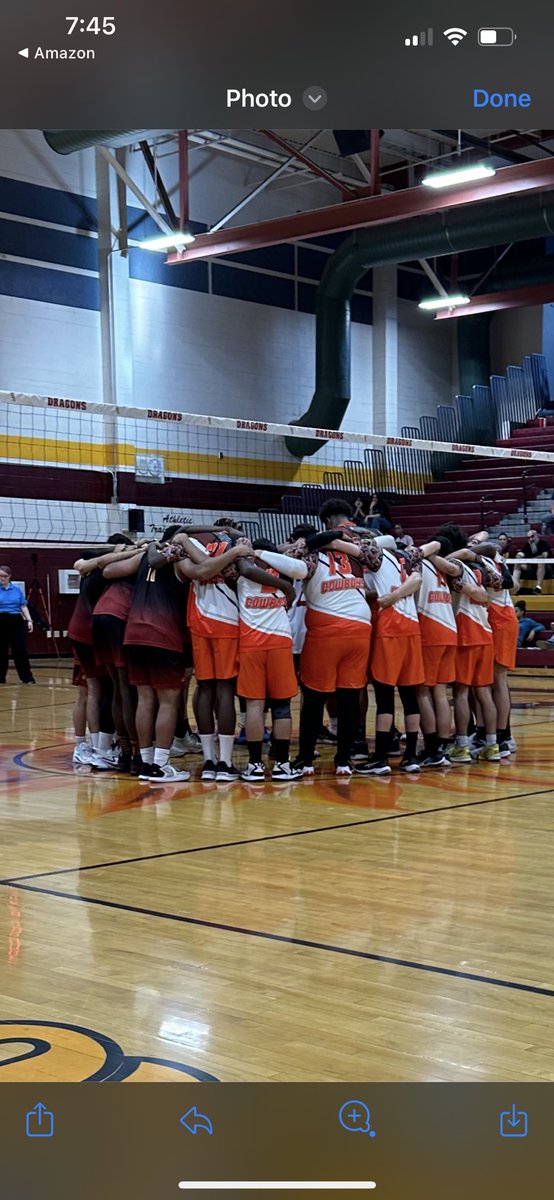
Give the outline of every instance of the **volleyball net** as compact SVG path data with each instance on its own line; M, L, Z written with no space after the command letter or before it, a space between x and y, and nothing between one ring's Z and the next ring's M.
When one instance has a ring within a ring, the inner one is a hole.
M209 521L231 514L253 536L268 536L282 542L299 520L318 524L318 511L327 496L341 494L352 502L359 498L366 509L371 493L379 493L405 519L431 482L449 481L449 472L459 472L464 459L474 459L486 483L472 524L496 525L504 510L495 506L495 490L511 493L512 509L518 508L518 487L529 501L552 485L554 458L554 428L549 450L483 445L421 437L420 429L404 427L399 436L389 437L361 432L300 427L259 420L184 413L160 406L147 409L117 407L64 398L0 392L0 541L93 542L130 527L129 510L142 510L146 535L158 536L166 525L191 520ZM308 439L316 453L303 454ZM457 477L456 486L463 495L464 481ZM439 500L435 524L440 523Z

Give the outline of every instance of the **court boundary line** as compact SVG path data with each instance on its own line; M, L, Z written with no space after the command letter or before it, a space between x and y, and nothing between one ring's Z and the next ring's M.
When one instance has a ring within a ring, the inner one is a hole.
M305 830L295 830L252 838L163 852L126 859L69 868L63 868L33 873L21 876L10 876L0 880L1 885L14 885L38 879L45 879L53 876L77 873L109 868L209 851L262 843L350 828L383 823L393 820L456 811L461 809L474 808L515 799L532 797L553 792L554 787L502 797L490 797L482 800L468 801L458 804L408 812L394 813L381 817L374 817Z
M460 971L450 968L355 949L317 941L217 922L133 906L120 902L68 893L23 883L10 884L0 880L1 886L13 886L18 890L34 893L148 917L171 921L185 925L237 934L279 944L291 945L388 965L392 965L457 979L539 995L554 997L554 989Z

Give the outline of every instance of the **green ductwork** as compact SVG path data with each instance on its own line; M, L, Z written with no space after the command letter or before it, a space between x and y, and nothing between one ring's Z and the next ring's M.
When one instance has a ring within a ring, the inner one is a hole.
M350 401L350 299L356 286L365 273L373 267L462 252L512 242L519 242L554 233L554 193L544 192L531 195L474 203L434 215L415 217L402 221L356 231L348 237L329 259L318 289L316 303L316 389L309 409L291 424L333 430L339 429ZM313 455L321 448L323 442L312 439L286 438L287 449L296 458Z
M97 146L116 148L175 132L175 130L135 130L113 131L81 130L42 130L49 147L60 154L66 155L82 150Z

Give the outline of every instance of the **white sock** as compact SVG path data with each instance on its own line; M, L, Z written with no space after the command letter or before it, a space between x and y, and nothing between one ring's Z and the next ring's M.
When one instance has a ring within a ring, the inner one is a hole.
M75 735L75 737L76 745L79 746L86 743L87 740L85 736Z
M140 755L143 763L148 764L152 764L154 760L154 750L153 745L145 748L140 748Z
M231 766L232 760L233 749L234 743L234 734L224 735L220 733L219 738L220 760L226 764Z
M160 767L165 767L169 760L169 749L163 749L156 747L154 754L154 764Z
M215 762L216 757L215 746L215 734L199 734L205 762L206 761L211 761Z
M335 735L337 734L337 718L329 718L328 722L328 726L329 732Z
M90 742L93 749L97 750L99 746L99 733L94 733L90 732Z
M111 749L113 740L113 735L108 733L100 732L98 735L98 749L102 752L106 751Z
M496 745L497 741L497 737L496 734L489 734L491 735L486 735L485 739L485 743L487 746Z
M458 735L456 738L456 744L461 747L469 747L469 740L470 740L468 736L464 736Z

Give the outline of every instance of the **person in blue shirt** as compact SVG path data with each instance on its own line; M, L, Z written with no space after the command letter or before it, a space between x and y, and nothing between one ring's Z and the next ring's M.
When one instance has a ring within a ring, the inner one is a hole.
M540 632L547 633L546 627L541 623L533 620L526 615L527 610L525 601L520 601L514 605L519 624L518 641L518 647L523 648L534 647Z
M11 581L11 569L7 566L0 566L0 684L5 684L10 651L21 682L27 684L35 684L31 669L25 641L25 626L30 634L33 629L33 623L22 590Z

